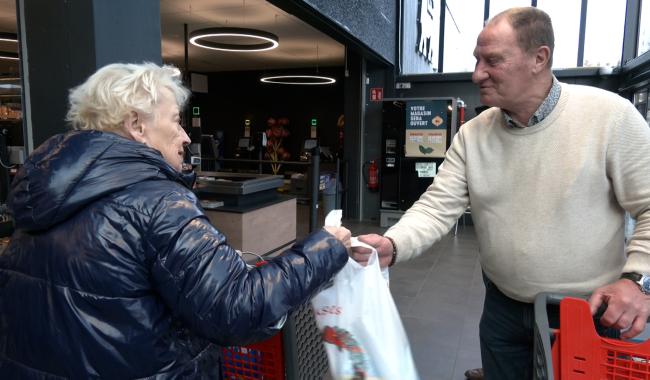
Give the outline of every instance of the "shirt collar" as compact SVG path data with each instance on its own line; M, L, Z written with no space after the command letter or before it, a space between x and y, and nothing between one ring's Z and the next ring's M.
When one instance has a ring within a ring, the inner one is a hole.
M531 117L529 120L527 125L523 125L517 122L506 112L502 110L507 125L512 128L524 128L533 126L545 119L552 111L557 104L559 100L561 92L561 85L555 76L552 76L553 82L548 95Z

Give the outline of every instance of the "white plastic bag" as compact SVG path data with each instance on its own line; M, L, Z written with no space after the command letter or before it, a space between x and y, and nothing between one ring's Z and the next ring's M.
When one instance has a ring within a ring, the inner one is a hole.
M351 258L342 270L335 276L332 286L324 290L311 300L317 325L321 331L328 358L333 379L338 380L358 379L415 380L419 379L412 357L407 337L387 283L381 272L377 252L373 250L367 266L363 267ZM353 244L364 244L353 239Z

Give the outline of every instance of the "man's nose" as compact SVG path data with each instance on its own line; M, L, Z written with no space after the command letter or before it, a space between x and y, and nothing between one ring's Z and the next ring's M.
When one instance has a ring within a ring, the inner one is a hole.
M483 67L482 63L478 62L475 67L474 71L472 75L472 81L477 84L486 79L488 76L486 72Z

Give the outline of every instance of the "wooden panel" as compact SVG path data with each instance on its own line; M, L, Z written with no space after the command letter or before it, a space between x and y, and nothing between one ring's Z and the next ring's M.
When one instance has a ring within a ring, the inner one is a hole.
M262 254L272 251L296 239L296 199L291 199L244 213L236 213L217 211L205 211L214 226L226 235L229 244L236 249Z
M228 244L232 246L233 248L241 250L242 248L242 220L243 214L227 212L211 211L206 210L206 214L215 228L216 228L226 236Z
M266 253L286 244L296 238L296 201L295 198L244 214L242 226L243 230L243 238L242 245L244 251L248 251L256 253Z

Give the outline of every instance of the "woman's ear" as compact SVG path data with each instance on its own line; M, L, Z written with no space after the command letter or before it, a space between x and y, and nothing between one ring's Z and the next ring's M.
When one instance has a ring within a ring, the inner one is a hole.
M143 121L135 111L131 111L125 119L123 123L124 130L127 138L142 143L146 145L146 139L144 135L145 127L142 122Z

